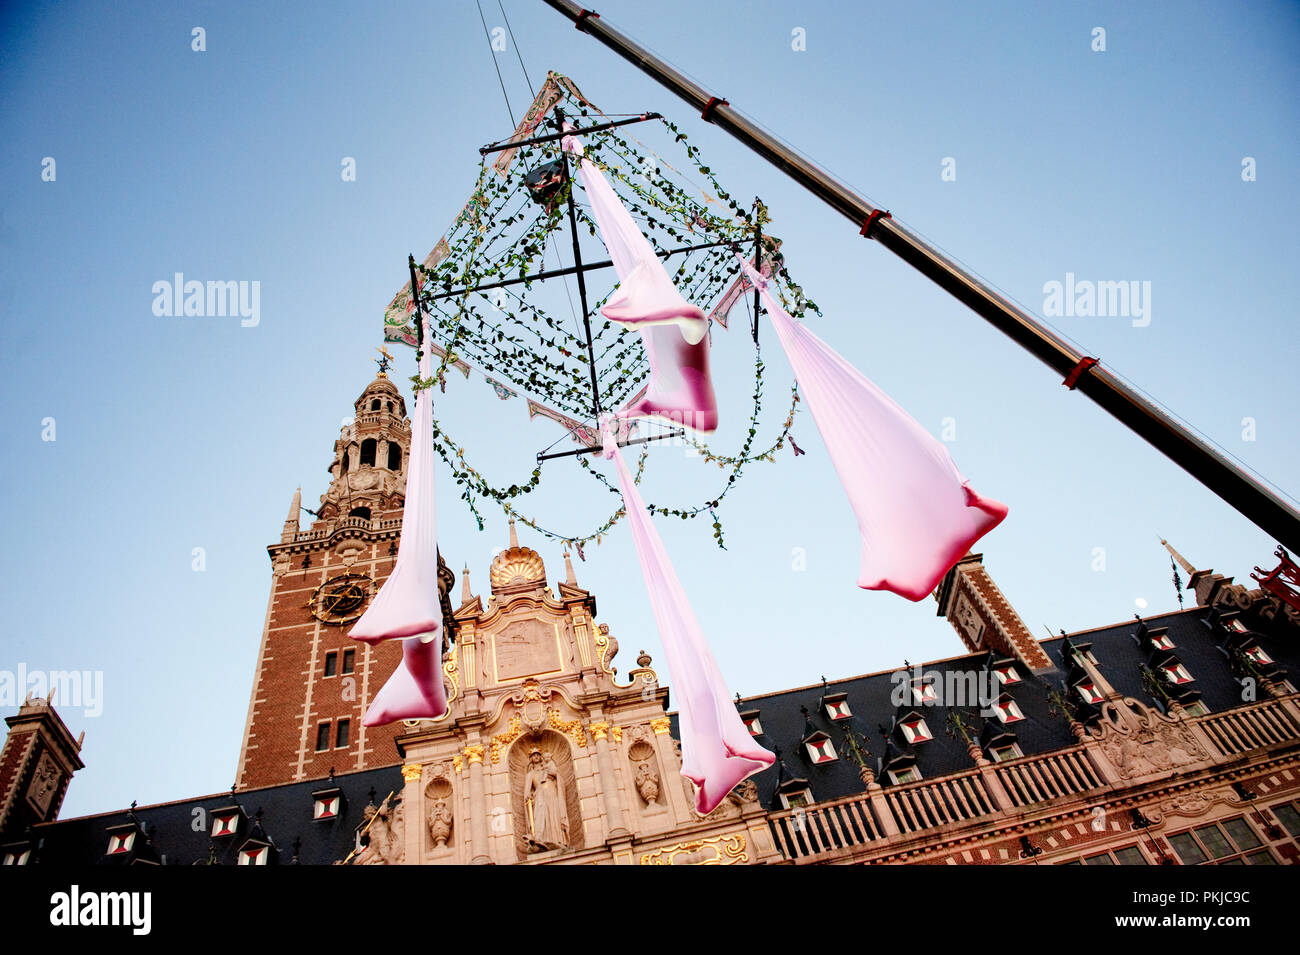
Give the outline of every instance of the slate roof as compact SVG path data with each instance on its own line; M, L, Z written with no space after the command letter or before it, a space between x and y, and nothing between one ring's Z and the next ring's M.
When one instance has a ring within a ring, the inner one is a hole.
M1034 674L1018 661L1014 665L1022 681L995 689L1012 697L1026 718L1003 725L995 716L980 716L980 708L943 691L965 689L961 682L950 683L948 674L981 673L989 662L988 653L970 654L920 665L921 675L937 685L935 703L897 707L899 679L915 676L917 668L876 673L767 694L742 698L737 709L747 713L757 710L763 733L756 738L769 750L779 749L787 771L784 778L805 777L816 802L863 793L858 764L845 745L845 727L863 739L871 754L869 767L883 787L891 784L878 765L886 746L879 727L892 728L895 717L913 709L923 717L934 739L911 746L923 779L973 769L965 740L946 735L948 714L955 708L973 715L974 732L1011 731L1025 757L1070 746L1076 742L1064 717L1050 714L1047 693L1062 683L1062 638L1041 641L1054 666ZM1167 628L1177 656L1192 676L1210 713L1242 705L1241 688L1233 677L1227 657L1217 648L1224 635L1211 626L1209 609L1199 607L1143 619L1148 629ZM1090 643L1100 671L1119 693L1159 706L1142 685L1140 665L1149 659L1133 637L1139 625L1138 619L1069 635L1077 643ZM1256 633L1258 644L1285 672L1293 686L1300 686L1300 653L1292 640ZM800 742L807 732L801 707L807 707L813 726L831 735L838 757L834 762L816 764ZM762 804L769 809L782 808L775 796L780 763L754 777ZM824 693L846 693L852 717L831 722L818 704ZM894 752L907 750L903 737L893 734ZM678 737L677 714L673 714L672 733Z
M131 816L126 810L56 821L35 826L31 831L38 845L33 862L45 865L123 864L138 860L187 865L208 862L210 844L216 847L215 862L233 866L238 848L249 838L260 809L263 831L275 848L274 864L294 864L294 842L299 838L298 865L328 865L345 857L355 846L355 834L373 790L376 803L381 803L390 791L400 793L404 785L400 766L395 765L347 775L335 775L334 780L320 779L245 791L228 792L136 808L133 814L151 836L151 846L138 836L130 857L107 857L108 830L131 824ZM313 792L338 787L344 796L337 819L313 821ZM214 811L234 805L242 807L246 816L235 836L211 837ZM195 832L196 819L203 822Z

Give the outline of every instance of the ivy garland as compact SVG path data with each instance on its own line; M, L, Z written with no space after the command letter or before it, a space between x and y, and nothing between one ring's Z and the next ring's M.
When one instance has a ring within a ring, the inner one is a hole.
M537 204L523 186L523 171L559 157L558 142L519 147L508 175L502 176L484 159L471 197L445 238L447 251L432 269L417 266L422 276L420 299L428 317L431 335L444 351L437 369L429 378L411 377L416 391L445 383L447 367L462 359L584 422L591 417L587 340L525 299L534 282L477 291L479 286L541 272L549 240L566 237L569 182L544 206ZM695 172L705 177L713 193L700 202L659 167L690 179L636 141L612 129L586 142L586 157L605 172L657 252L704 241L729 241L732 246L752 247L756 229L762 229L777 294L794 317L820 310L788 275L778 243L767 234L768 210L759 202L751 213L724 190L685 133L668 120L659 119L674 143L682 144ZM549 538L576 546L581 557L583 544L601 539L626 513L621 505L591 532L570 535L553 531L517 509L516 499L532 492L542 480L540 464L523 484L496 487L467 462L465 451L434 419L433 446L450 469L481 531L485 524L475 498L495 499L503 512ZM788 440L799 401L797 385L792 387L789 409L779 434L765 450L753 452L762 413L765 365L756 344L753 406L743 444L736 454L720 454L693 437L686 440L704 460L730 473L716 495L693 508L648 504L649 513L689 519L708 513L718 547L726 548L718 508L749 462L770 462ZM597 388L603 408L624 404L650 372L639 334L606 320L592 325L592 349L597 361ZM726 245L685 254L671 277L688 301L715 302L740 272ZM619 490L582 455L579 465L613 494ZM583 203L575 203L576 219L595 237L598 228ZM588 108L565 91L569 115L590 116ZM640 483L648 456L648 445L640 455L634 479ZM707 207L722 204L731 212L726 218ZM607 295L590 305L595 319Z

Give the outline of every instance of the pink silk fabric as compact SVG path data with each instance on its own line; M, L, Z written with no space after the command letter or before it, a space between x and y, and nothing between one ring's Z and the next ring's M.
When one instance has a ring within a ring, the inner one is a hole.
M608 319L640 330L651 371L647 392L617 414L621 417L657 416L706 434L716 430L718 422L717 405L710 374L708 322L703 310L687 302L673 284L658 256L599 169L583 155L583 148L573 136L564 137L562 147L577 156L580 180L591 202L593 215L621 283L600 312Z
M888 590L914 601L923 600L978 539L998 525L1009 511L1005 504L983 497L971 489L944 447L881 390L804 326L791 318L748 263L741 262L751 281L757 284L785 352L857 519L862 539L862 557L858 587L870 590Z
M403 660L374 699L363 720L364 725L379 725L400 719L439 718L448 709L441 667L442 618L437 577L437 544L435 478L432 441L432 388L425 388L416 395L401 532L394 569L371 604L350 631L350 637L373 644L390 639L403 639ZM426 321L424 339L426 344L419 365L420 378L431 378L433 371L430 333Z
M696 784L696 811L705 815L717 807L740 781L773 765L775 756L756 742L747 730L729 694L703 634L613 436L609 421L604 426L604 457L614 459L619 484L672 681L678 699L682 762L681 774Z

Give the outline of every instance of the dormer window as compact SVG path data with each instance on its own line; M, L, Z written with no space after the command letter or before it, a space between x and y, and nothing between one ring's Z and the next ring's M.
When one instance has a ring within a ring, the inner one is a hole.
M763 734L764 730L760 721L758 710L751 710L740 714L746 728L751 735L756 737Z
M1264 651L1257 645L1249 645L1244 651L1247 657L1257 664L1273 664L1275 661Z
M1169 682L1177 684L1192 682L1193 678L1182 664L1176 661L1164 663L1160 668L1165 677Z
M342 790L336 787L312 793L313 801L313 820L317 821L332 820L339 816L341 810Z
M805 748L812 762L816 764L828 763L838 758L830 738L827 734L818 731L804 741Z
M921 780L921 775L919 769L914 765L910 766L888 771L888 777L892 783L900 785L915 782Z
M923 680L912 683L912 688L913 702L922 705L935 703L937 699L937 694L933 682Z
M1095 704L1102 702L1103 698L1092 681L1084 681L1076 684L1075 688L1083 700L1088 703Z
M20 844L7 846L0 850L0 866L20 866L29 864L31 853L31 845Z
M239 807L229 807L213 811L212 837L232 836L237 833L242 812Z
M1009 694L1003 694L992 707L999 720L1004 724L1023 720L1024 716L1014 699Z
M840 693L823 697L822 704L826 717L833 721L841 720L850 718L852 714L847 702L847 694Z
M1165 633L1155 633L1151 635L1150 640L1153 647L1160 650L1174 650L1174 644L1171 638Z
M993 746L989 750L991 761L997 763L1019 758L1023 755L1017 743L1013 742L1005 744Z
M120 855L128 853L132 850L138 832L134 825L114 830L109 832L109 841L106 855Z
M906 740L909 744L913 744L934 739L923 718L914 715L901 721L899 725Z
M1014 665L1009 665L999 666L995 668L996 677L1000 684L1005 685L1015 684L1021 682L1021 678Z
M271 848L268 844L249 842L239 849L237 865L244 866L263 866L269 863Z
M806 780L801 778L788 779L778 787L776 795L784 809L797 809L811 805L814 801L813 796Z

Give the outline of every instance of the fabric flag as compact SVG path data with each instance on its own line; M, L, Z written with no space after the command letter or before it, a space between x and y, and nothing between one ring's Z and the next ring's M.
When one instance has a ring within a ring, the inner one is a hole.
M593 215L621 283L600 312L606 319L640 330L650 369L650 382L645 397L633 401L617 414L621 417L656 416L707 434L717 430L717 404L710 376L707 320L702 310L686 301L676 289L656 253L601 172L585 155L582 147L573 135L562 138L562 147L577 157L580 179L591 203Z
M437 550L435 480L432 439L432 388L423 388L417 392L407 473L406 495L396 562L392 572L371 604L350 631L350 637L373 644L389 639L403 638L403 661L377 695L362 723L374 726L399 719L438 718L448 710L441 670L442 617L437 577ZM430 332L426 319L419 371L421 379L429 379L433 374Z
M916 602L931 593L950 568L985 534L1003 521L1009 509L1002 503L983 497L970 488L946 449L887 395L804 326L791 319L768 289L767 281L740 260L751 281L756 284L857 519L862 538L862 559L858 587L870 590L889 590Z
M755 741L741 719L636 486L619 451L608 419L603 427L604 456L614 460L620 488L675 692L678 696L683 776L696 783L696 811L705 815L717 807L740 781L773 765L775 756Z

